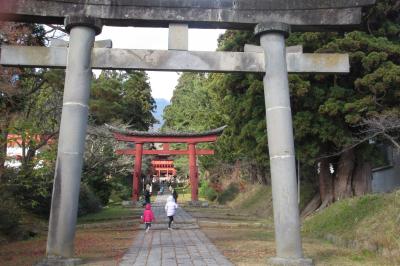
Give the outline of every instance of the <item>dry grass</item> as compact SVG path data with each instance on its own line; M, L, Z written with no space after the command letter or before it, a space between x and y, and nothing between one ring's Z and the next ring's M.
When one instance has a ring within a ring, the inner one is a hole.
M88 230L83 231L79 230L76 239L76 249L75 247L76 256L85 260L85 262L90 262L107 261L115 265L116 265L128 248L132 243L136 233L132 228L114 228L105 230L104 229Z
M350 199L339 204L327 209L328 214L332 211L332 215L322 214L320 218L315 217L307 221L306 233L303 239L303 246L305 257L312 258L317 265L338 266L354 265L381 266L400 265L400 228L399 224L400 218L399 198L400 192L384 195L370 195L360 199ZM272 213L270 203L270 191L256 187L251 189L244 195L230 203L230 207L222 208L197 209L190 210L191 214L199 219L202 229L223 254L227 257L236 265L266 265L267 258L275 256L275 246L273 234ZM339 243L332 243L320 238L321 233L334 233L339 236L347 236L349 240L365 241L374 242L378 245L388 249L376 250L367 249L362 246L356 246L349 248ZM264 216L263 222L266 226L262 228L255 226L257 222L262 221L255 218L260 215L255 211L264 205L264 210L260 216ZM235 222L239 222L241 226L230 226L228 222ZM268 212L271 217L264 217ZM248 213L248 217L242 215Z
M378 249L382 248L382 253L391 253L386 255L400 257L400 189L390 194L383 195L385 200L383 208L381 210L361 221L354 233L357 241L375 245Z
M8 244L4 244L0 245L0 265L7 266L17 266L32 265L43 257L45 253L46 245L46 237L42 236L32 240L27 241L23 241L13 242Z
M343 200L335 203L318 213L306 219L304 223L303 230L306 235L310 237L323 239L327 238L336 243L345 246L349 246L353 248L366 249L383 255L389 257L400 259L400 190L387 194L371 194L360 197Z
M264 229L244 228L233 228L219 227L217 228L202 228L202 230L226 257L236 265L242 266L249 265L266 265L267 258L275 256L275 246L272 232ZM369 252L338 247L328 243L319 240L309 239L305 238L303 242L305 257L312 258L317 265L332 266L351 266L366 265L370 266L393 265L399 265L397 261L374 254Z
M260 217L268 218L272 217L272 194L271 187L262 186L258 185L246 185L246 191L240 193L233 201L228 204L228 206L239 211L240 213L249 215L253 217L255 216Z
M122 257L123 254L132 243L133 239L137 232L131 227L116 227L104 229L100 228L92 229L78 229L76 234L75 243L75 256L81 258L90 265L117 265L118 260ZM19 241L6 244L0 245L0 265L5 266L30 266L39 261L45 256L46 242L46 236L39 236L41 237L26 241Z

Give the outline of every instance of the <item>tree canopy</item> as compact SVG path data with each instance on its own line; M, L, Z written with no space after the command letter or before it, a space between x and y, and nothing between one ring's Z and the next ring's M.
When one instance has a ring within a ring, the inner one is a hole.
M317 165L322 158L329 158L327 166L332 165L339 173L341 166L340 159L344 152L350 150L355 153L353 168L348 170L356 176L355 167L378 160L375 147L368 144L363 133L363 120L391 113L399 117L400 26L400 6L397 0L379 0L376 5L366 11L363 18L363 30L343 33L329 32L322 33L312 32L290 34L286 45L303 45L305 52L314 53L346 53L350 54L351 73L340 75L326 75L318 74L298 75L290 74L289 78L294 126L296 156L301 162L303 175L314 181ZM166 127L178 129L196 129L200 127L207 128L224 124L229 125L217 145L217 159L227 162L233 162L238 160L250 162L268 177L268 146L266 132L264 94L261 74L182 74L170 106L165 113ZM253 44L258 42L251 32L229 30L219 38L219 51L242 51L245 43ZM334 178L340 180L338 173ZM203 102L208 98L208 103Z
M133 71L102 71L98 78L94 78L91 92L90 107L91 118L93 123L97 125L101 125L105 123L119 122L129 126L130 128L138 130L148 130L156 121L152 113L155 109L155 102L151 95L151 89L149 83L147 74L145 72Z

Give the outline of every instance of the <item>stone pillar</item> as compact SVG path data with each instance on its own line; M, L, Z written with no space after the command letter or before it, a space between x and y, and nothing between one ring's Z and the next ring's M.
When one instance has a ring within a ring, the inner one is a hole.
M133 181L132 200L133 202L137 202L139 199L139 182L141 174L142 157L143 149L143 143L135 143L135 148L136 152L135 157L135 163L134 168Z
M189 158L189 177L191 185L191 199L193 202L198 201L198 182L197 178L198 172L197 174L196 157L196 152L195 143L190 143L188 144Z
M90 87L92 75L91 68L91 53L95 38L95 35L101 33L101 21L97 19L82 17L66 17L65 22L66 29L70 34L70 38L67 61L62 113L59 137L58 150L54 181L49 226L47 245L47 255L49 259L56 259L71 258L74 254L74 248L73 244L74 240L77 215L81 176L87 124ZM55 264L55 262L47 262L50 264Z
M264 84L269 153L270 159L275 232L276 252L276 257L269 260L269 263L273 265L312 265L312 260L303 258L300 230L300 225L299 210L297 200L296 168L295 159L293 133L287 70L285 44L285 37L289 34L290 26L282 23L263 23L256 26L255 33L260 36L260 43L264 51L266 68L266 73L264 79Z

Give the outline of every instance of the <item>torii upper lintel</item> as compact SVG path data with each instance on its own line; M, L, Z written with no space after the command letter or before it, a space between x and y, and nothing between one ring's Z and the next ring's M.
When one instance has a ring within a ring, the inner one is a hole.
M16 21L41 23L62 24L65 17L70 15L77 16L86 16L100 18L104 25L119 26L167 27L171 23L184 23L193 28L212 28L245 29L252 30L257 23L270 21L279 22L292 25L292 30L296 31L317 30L326 30L330 29L340 30L357 25L361 22L362 7L374 4L376 0L281 0L277 1L273 0L181 0L89 0L16 0L12 1L0 0L0 18Z

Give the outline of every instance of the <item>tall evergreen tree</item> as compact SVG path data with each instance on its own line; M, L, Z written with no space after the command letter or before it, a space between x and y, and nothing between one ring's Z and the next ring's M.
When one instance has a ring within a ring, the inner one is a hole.
M154 100L151 95L151 89L149 83L147 74L144 72L134 71L130 72L120 71L113 71L102 71L99 77L93 80L90 103L90 109L91 121L96 125L101 125L105 123L119 122L129 125L130 129L143 130L148 130L156 121L152 113L156 108Z
M289 75L294 126L296 155L302 166L302 175L317 183L319 179L321 197L325 206L334 200L367 192L370 187L371 164L378 159L375 155L374 147L360 140L360 124L366 119L389 113L398 114L399 92L399 60L400 4L394 0L378 0L376 5L365 11L363 27L366 30L343 33L296 33L291 35L287 41L288 45L303 45L305 52L350 53L351 73L342 75ZM212 96L216 105L213 109L218 110L218 118L224 121L228 126L218 145L221 157L230 162L243 159L255 162L262 172L267 173L268 163L264 95L261 75L249 74L210 74L202 85L205 89L192 86L193 90L205 90L207 94ZM251 32L228 31L219 39L219 50L228 51L243 51L244 44L257 42ZM195 114L180 116L179 125L190 124ZM334 167L335 174L331 175L329 167ZM197 95L192 90L187 95ZM173 101L170 110L175 108Z
M107 130L101 126L105 123L121 123L128 126L130 129L147 131L156 121L152 113L156 108L154 100L151 95L151 89L149 83L147 74L145 72L133 71L109 71L102 71L98 78L94 78L91 90L90 107L90 131L87 137L84 158L83 176L82 180L94 193L101 200L102 204L106 205L111 194L112 189L121 186L119 180L123 180L131 167L131 162L129 162L129 168L127 168L126 162L115 155L114 150L115 142L107 134Z

